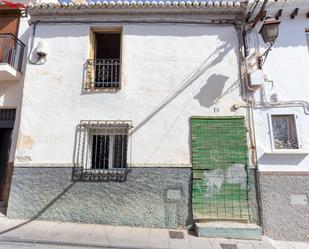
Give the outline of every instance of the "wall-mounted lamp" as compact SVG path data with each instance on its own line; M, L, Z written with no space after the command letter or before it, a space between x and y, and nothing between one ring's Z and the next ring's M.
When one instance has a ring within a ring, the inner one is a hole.
M278 36L279 31L279 27L280 21L279 21L275 19L270 19L270 18L265 20L261 28L259 33L260 33L262 37L264 42L267 43L273 44L277 38Z
M261 69L267 57L267 56L271 49L278 36L279 32L279 25L281 22L275 19L274 19L269 18L265 20L259 32L261 35L264 42L270 44L269 48L260 56L259 57L259 68Z
M36 52L39 59L41 59L45 57L46 57L47 53L47 51L45 45L41 40L40 42L39 40L38 45L36 49Z

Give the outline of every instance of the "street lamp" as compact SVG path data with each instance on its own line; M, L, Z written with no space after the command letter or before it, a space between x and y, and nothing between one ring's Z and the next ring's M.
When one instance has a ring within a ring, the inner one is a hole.
M279 31L279 27L280 21L273 19L269 18L265 20L261 28L259 33L261 34L262 38L265 43L269 43L270 45L266 51L258 58L258 65L260 69L261 69L266 60L267 56L271 49L278 36Z
M279 27L280 21L279 21L275 19L266 19L263 24L261 28L259 33L260 33L262 37L264 42L267 43L273 44L277 38L278 36L279 31Z

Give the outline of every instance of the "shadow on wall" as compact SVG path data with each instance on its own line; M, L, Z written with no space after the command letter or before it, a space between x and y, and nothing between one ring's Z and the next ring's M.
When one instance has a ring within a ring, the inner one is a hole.
M30 168L15 168L15 172L14 179L20 179L19 184L14 184L12 198L10 203L8 216L14 218L25 218L29 220L1 230L0 236L30 223L35 220L56 220L66 222L73 222L95 224L106 224L155 227L174 227L188 225L192 224L191 215L190 179L191 173L189 168L174 169L168 168L155 169L147 168L140 168L132 170L126 182L117 182L113 181L105 182L71 181L71 168ZM167 190L177 188L182 193L177 200L169 198Z
M279 35L277 40L275 44L275 47L297 47L301 46L303 47L307 47L307 43L306 38L305 29L308 25L307 21L304 17L303 21L302 19L296 20L291 21L291 19L285 19L281 20L282 23L280 24L279 31Z
M164 98L162 102L158 104L156 108L149 114L138 124L135 127L131 134L135 133L137 131L165 107L176 98L190 86L198 79L203 76L213 67L218 64L222 62L224 57L234 48L230 43L225 42L216 48L205 60L174 89L174 91ZM210 88L219 88L213 96L218 98L222 93L224 85L228 78L222 75L216 75L210 77L205 86L207 91ZM190 98L189 101L185 103L184 108L183 107L177 117L178 119L183 110L189 103L191 100ZM220 80L219 86L216 87L215 84L219 82ZM173 126L177 120L171 125ZM211 83L209 88L208 83ZM166 130L170 131L171 128Z
M205 85L200 89L200 91L194 98L198 100L201 106L208 108L209 108L216 103L222 94L225 84L229 78L223 75L219 74L215 74L211 76L210 76L207 81Z
M52 206L64 195L76 184L76 181L70 184L60 193L52 199L50 201L47 205L45 205L43 209L42 209L35 215L28 220L12 227L1 231L0 234L1 235L5 234L11 231L13 231L30 223L40 218L40 216Z
M308 46L306 37L305 28L308 27L307 20L299 15L300 18L297 17L293 20L287 17L285 18L280 18L281 23L279 26L279 34L277 39L273 47L274 48L289 48L302 47L306 48ZM263 41L259 33L262 24L258 25L252 33L252 40L254 44L253 46L260 46L260 48L267 49L268 46Z
M140 129L162 110L182 93L190 86L194 84L198 79L204 76L205 77L206 73L210 71L212 67L222 62L224 58L231 50L236 48L232 44L225 41L222 45L219 46L193 71L168 95L154 108L152 112L147 115L142 121L138 123L132 131L130 135L132 135ZM200 104L203 99L208 97L204 95L204 91L213 96L209 102L214 102L219 100L238 86L239 79L235 82L223 93L222 93L228 77L221 75L211 75L208 79L205 85L196 96L200 96ZM154 156L169 133L173 128L182 114L185 109L192 100L191 98L184 103L183 107L179 107L179 112L174 120L171 120L170 125L166 129L165 133L160 140L155 146L154 150L150 154L146 161L148 163ZM211 93L215 89L215 93ZM188 138L188 139L190 144L190 138ZM209 101L208 99L204 101Z
M279 154L273 155L267 154L263 154L262 156L258 158L258 160L259 164L272 165L297 165L301 163L305 158L308 155L302 154L298 154L294 155L288 154L290 155L277 155Z

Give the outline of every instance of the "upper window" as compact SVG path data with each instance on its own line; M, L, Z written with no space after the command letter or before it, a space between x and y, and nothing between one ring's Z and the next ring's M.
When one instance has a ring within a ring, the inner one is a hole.
M107 31L105 32L92 32L91 51L90 59L87 62L87 77L86 90L116 90L120 88L120 81L121 59L120 57L121 53L121 31Z
M271 115L273 139L274 148L277 149L299 149L299 142L297 137L297 133L295 120L295 116L293 115Z
M75 173L78 172L79 176L90 176L119 177L123 177L128 163L127 163L129 132L132 126L130 121L81 121L80 125L78 126L76 138L76 146L74 163L75 169Z

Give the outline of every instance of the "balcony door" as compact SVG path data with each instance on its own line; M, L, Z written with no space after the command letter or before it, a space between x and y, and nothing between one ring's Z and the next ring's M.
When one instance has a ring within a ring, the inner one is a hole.
M94 61L95 69L95 87L98 88L119 87L120 77L120 54L121 32L100 32L95 34L95 49L94 53L95 63Z

